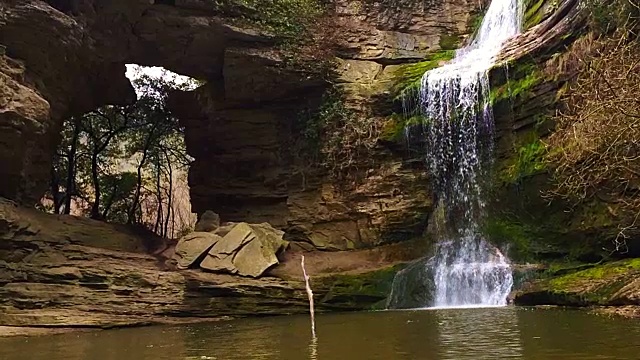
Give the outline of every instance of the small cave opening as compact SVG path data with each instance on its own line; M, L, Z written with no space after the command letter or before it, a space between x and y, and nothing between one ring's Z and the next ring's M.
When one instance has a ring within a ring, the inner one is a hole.
M187 179L188 169L193 159L187 154L184 139L184 130L176 117L170 112L167 100L170 92L175 89L190 91L201 85L197 80L177 74L163 68L127 64L126 74L136 92L137 99L134 103L126 105L105 105L83 114L75 115L64 120L60 136L61 140L53 160L50 175L50 187L38 206L42 211L55 214L69 214L128 226L136 230L144 230L166 239L176 239L193 230L197 216L191 212L190 195Z

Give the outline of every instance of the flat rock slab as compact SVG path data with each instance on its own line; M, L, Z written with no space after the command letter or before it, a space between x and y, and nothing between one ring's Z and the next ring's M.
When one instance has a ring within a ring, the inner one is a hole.
M180 269L186 269L195 264L197 260L202 258L210 248L219 242L222 238L215 234L207 232L193 232L181 238L176 246L175 253L172 258L177 261L177 267Z
M288 243L282 239L283 232L272 227L268 224L258 224L238 223L219 241L213 245L200 265L202 269L218 272L227 272L244 276L259 277L270 267L279 263L277 254L286 247Z

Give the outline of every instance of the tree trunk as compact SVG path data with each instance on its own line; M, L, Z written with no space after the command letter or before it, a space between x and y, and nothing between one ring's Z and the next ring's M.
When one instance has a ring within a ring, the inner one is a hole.
M102 214L102 219L107 219L107 216L111 208L112 207L116 197L118 188L117 182L114 182L112 187L111 196L106 200Z
M100 202L101 194L99 181L98 166L98 151L95 147L93 153L91 157L91 168L92 178L94 190L94 195L95 199L91 210L90 217L93 219L100 219Z
M156 220L154 228L154 232L160 236L164 236L162 230L161 224L163 223L162 219L163 213L162 199L161 176L161 159L160 154L157 154L156 163L156 187L157 207Z
M50 182L52 199L53 199L53 214L59 214L63 203L62 195L59 190L60 190L60 182L55 165L60 159L56 156L53 161L50 172L51 177Z
M76 157L77 153L77 148L80 131L80 127L77 120L74 119L73 124L74 130L71 142L71 146L67 155L68 166L67 171L66 192L64 214L70 214L71 208L72 198L76 191L75 186L76 183L75 178Z
M143 149L143 153L142 158L137 168L137 179L136 190L134 196L128 215L127 223L132 225L135 221L136 211L138 207L139 199L141 194L142 182L142 169L146 161L151 144L154 134L156 126L154 126L150 131L145 141L145 145Z
M168 176L169 182L169 186L167 196L167 210L164 227L164 237L168 238L168 231L172 210L173 186L173 171L170 158L165 148L164 153L167 163ZM175 225L175 222L172 227L172 229Z

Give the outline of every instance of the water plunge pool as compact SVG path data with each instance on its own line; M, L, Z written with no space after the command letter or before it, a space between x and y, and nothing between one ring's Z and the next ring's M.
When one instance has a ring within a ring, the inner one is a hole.
M308 359L331 360L407 360L514 359L543 360L638 359L640 339L640 326L633 320L600 316L577 310L502 307L494 308L393 311L318 315L317 320L317 340L312 342L308 316L291 316L247 319L196 325L146 327L21 338L0 338L0 359L7 360L147 360L217 359L222 360L295 360Z

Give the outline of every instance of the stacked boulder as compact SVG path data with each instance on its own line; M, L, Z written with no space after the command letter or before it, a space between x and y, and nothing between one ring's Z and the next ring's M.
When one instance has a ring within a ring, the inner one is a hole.
M179 269L194 268L198 267L205 270L223 273L235 274L243 276L256 277L263 275L266 270L279 263L277 256L287 248L288 242L282 239L284 232L274 228L268 223L255 224L243 223L226 223L220 226L220 220L218 215L211 211L206 211L196 225L195 231L183 237L178 241L173 257Z

